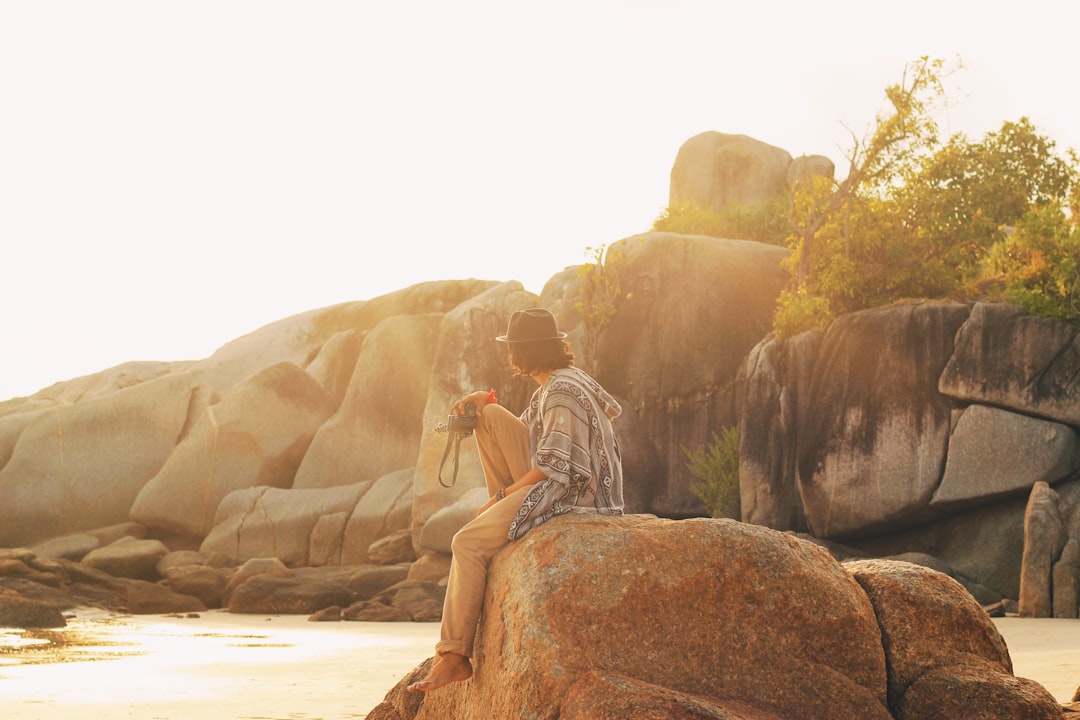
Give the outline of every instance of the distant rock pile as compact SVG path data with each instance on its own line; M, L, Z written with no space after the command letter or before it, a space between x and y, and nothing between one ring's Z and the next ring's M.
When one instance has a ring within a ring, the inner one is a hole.
M133 614L187 613L222 608L240 614L317 614L316 620L393 621L434 621L440 619L447 567L416 562L410 547L403 551L399 533L373 547L373 561L361 565L290 568L277 557L251 559L239 565L223 554L192 551L169 551L159 540L137 538L146 531L135 523L102 530L106 533L131 533L85 555L81 561L43 555L29 549L0 549L0 627L64 627L66 614L88 607ZM52 543L53 551L63 545L63 540Z

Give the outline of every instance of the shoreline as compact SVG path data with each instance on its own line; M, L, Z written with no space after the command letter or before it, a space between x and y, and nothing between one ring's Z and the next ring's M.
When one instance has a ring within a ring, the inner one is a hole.
M21 634L0 630L0 704L5 720L82 720L86 718L149 718L177 720L279 718L298 720L334 717L363 719L402 677L433 654L439 623L312 622L299 615L237 615L216 609L191 617L158 615L112 616L79 613L65 629ZM1062 704L1070 701L1080 682L1080 620L1009 618L993 619L1008 647L1016 675L1038 681ZM56 643L50 646L30 644L30 635L52 637Z

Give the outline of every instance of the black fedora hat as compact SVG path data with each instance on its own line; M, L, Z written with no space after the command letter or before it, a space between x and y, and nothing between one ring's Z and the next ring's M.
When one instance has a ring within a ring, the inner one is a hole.
M561 339L567 337L566 333L558 331L555 318L548 310L540 308L515 311L508 322L507 333L495 338L500 342L523 342Z

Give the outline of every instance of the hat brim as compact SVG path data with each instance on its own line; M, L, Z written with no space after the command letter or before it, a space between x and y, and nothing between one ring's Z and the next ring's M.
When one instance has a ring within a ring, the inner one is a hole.
M516 339L512 339L507 335L502 335L495 338L496 342L513 343L537 342L561 339L568 337L565 332L559 332L555 335L550 337L538 338Z

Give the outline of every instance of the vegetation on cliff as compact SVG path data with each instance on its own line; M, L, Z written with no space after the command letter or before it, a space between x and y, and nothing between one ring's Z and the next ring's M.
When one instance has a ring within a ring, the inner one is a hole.
M1080 163L1074 150L1059 153L1054 142L1040 133L1027 118L1007 122L977 142L957 133L942 143L935 117L948 101L944 81L953 70L941 60L924 57L906 67L900 82L885 89L888 108L862 139L853 134L846 175L842 180L818 176L791 186L787 197L752 211L736 208L720 213L685 207L667 208L656 221L653 229L781 242L793 251L787 262L792 281L780 297L773 327L781 337L825 326L840 314L915 298L944 298L1014 302L1032 314L1080 322Z

